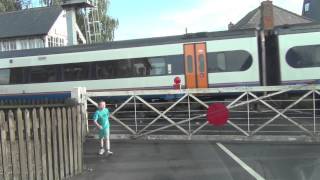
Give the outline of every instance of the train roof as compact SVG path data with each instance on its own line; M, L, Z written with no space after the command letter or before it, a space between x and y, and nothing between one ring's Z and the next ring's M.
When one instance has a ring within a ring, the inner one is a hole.
M280 35L291 34L303 33L316 32L320 32L320 23L307 23L305 24L301 24L289 25L285 25L279 26L275 28L275 32Z
M117 41L102 43L87 45L80 45L64 47L41 48L35 49L24 50L10 51L0 52L0 58L9 58L29 56L36 56L43 55L58 54L78 52L92 51L103 50L115 49L126 48L138 47L158 45L172 44L181 43L198 42L212 40L231 39L245 37L254 37L256 33L255 34L256 29L247 29L245 30L234 30L228 31L210 32L190 33L182 35L173 36L159 37L140 39L129 40Z

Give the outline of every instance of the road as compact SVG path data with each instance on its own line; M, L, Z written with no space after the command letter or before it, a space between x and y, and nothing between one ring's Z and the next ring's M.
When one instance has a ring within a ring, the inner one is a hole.
M85 144L85 169L83 174L73 178L75 180L158 180L192 180L196 179L201 180L248 180L260 178L274 180L316 180L320 179L320 145L312 144L239 144L207 142L196 142L162 141L158 142L150 141L121 141L112 143L112 149L115 154L109 157L100 157L97 155L98 147L97 141L93 140L88 140Z

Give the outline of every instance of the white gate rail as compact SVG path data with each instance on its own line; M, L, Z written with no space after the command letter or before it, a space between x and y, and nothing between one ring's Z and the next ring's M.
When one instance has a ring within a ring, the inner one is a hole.
M297 85L293 86L249 87L223 88L201 89L179 90L149 90L127 91L86 92L84 87L73 91L83 95L72 95L85 103L89 103L97 106L96 99L108 99L117 97L126 98L121 104L117 103L110 116L117 124L126 130L113 133L119 137L142 138L159 138L163 137L168 138L181 137L187 139L202 139L198 137L216 137L225 138L225 137L254 139L273 136L275 139L281 137L305 137L313 139L319 139L320 123L318 118L320 103L319 85ZM226 127L212 127L206 120L206 110L210 104L220 101L224 103L230 112L230 118L227 123ZM149 96L160 97L175 97L169 102L163 100L155 101ZM154 114L149 117L150 112ZM133 112L133 116L128 115ZM138 114L143 114L142 118Z

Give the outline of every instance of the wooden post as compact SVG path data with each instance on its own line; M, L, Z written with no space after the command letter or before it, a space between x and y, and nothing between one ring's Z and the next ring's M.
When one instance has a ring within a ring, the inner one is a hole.
M14 115L12 111L10 110L8 114L9 128L10 139L11 147L11 152L12 166L13 176L13 180L17 180L21 179L20 172L19 152L19 149L18 144L16 140L16 132L17 128L16 127L16 123L14 119Z
M73 149L74 151L73 155L75 171L75 174L78 174L79 171L78 166L78 146L77 129L77 109L78 108L74 107L72 109L72 119L73 135L73 139L74 145Z
M69 153L68 151L69 147L68 139L67 122L67 113L65 108L63 108L62 111L62 122L63 136L64 152L65 171L66 178L70 177L70 170Z
M41 107L39 112L40 116L40 134L41 152L42 170L42 178L43 180L47 180L48 179L47 168L47 162L46 157L47 159L46 142L46 121L44 111L45 110Z
M30 114L28 110L26 110L24 111L25 123L25 129L26 137L27 151L27 155L28 175L29 179L34 179L35 174L34 161L34 152L33 143L31 139L31 127L32 123L30 118Z
M4 179L3 163L3 159L2 161L3 157L2 153L1 142L0 144L0 179ZM3 121L1 115L0 118L0 130L2 133L2 127L4 123L3 124L4 119ZM0 138L1 138L1 132L0 134ZM0 139L0 141L2 141L2 139Z
M21 178L24 179L28 179L27 167L26 150L26 146L23 132L24 132L24 121L22 116L22 112L19 108L16 112L16 115L18 123L18 134L19 152L20 161L21 173Z
M73 137L72 124L72 112L71 108L68 108L67 112L68 124L67 123L68 127L68 131L69 147L69 154L70 162L69 160L70 164L70 172L71 176L73 176L75 171L74 170L74 164L73 151L74 153L73 148L73 140L72 135Z
M8 125L6 121L5 120L5 113L2 111L0 111L0 116L1 134L1 140L2 158L3 164L4 180L11 180L12 170L10 167L11 162L9 154L10 154L10 147L8 143L7 144L7 139Z
M59 176L58 158L58 154L57 139L57 131L56 133L57 127L57 118L56 111L53 107L51 111L52 119L52 133L53 149L53 161L54 167L53 165L54 175L54 180L58 180L60 179Z
M64 159L63 144L62 133L63 131L62 126L62 117L61 110L59 107L57 110L57 120L58 136L58 151L59 157L58 155L59 159L59 171L60 179L63 179L65 177L64 168L64 163L65 165Z
M81 107L79 106L77 106L77 119L76 123L77 133L77 146L78 152L77 156L78 160L78 173L81 173L82 171L82 139L81 126L82 120Z
M47 154L48 172L48 178L49 180L53 180L53 169L52 152L52 140L51 129L52 131L51 124L51 114L49 109L46 109L46 138L47 150Z
M37 180L41 180L41 161L40 150L39 133L38 134L39 126L39 120L37 114L37 110L35 109L33 109L32 113L33 131L34 146L35 158L35 166L36 178Z

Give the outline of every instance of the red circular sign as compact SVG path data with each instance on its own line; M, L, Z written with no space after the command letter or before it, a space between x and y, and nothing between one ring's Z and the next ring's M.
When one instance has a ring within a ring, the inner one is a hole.
M224 104L220 103L215 103L211 105L210 105L207 112L207 121L211 124L215 126L222 126L226 124L229 118L229 111Z

